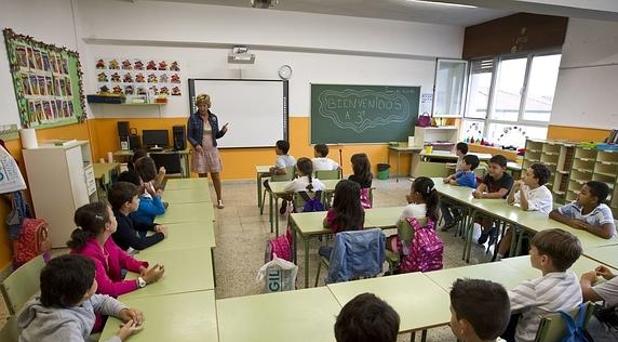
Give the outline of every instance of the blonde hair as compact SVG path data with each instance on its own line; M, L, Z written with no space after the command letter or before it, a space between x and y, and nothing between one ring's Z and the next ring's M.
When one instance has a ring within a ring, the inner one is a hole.
M196 104L198 105L201 103L210 103L211 101L210 96L207 94L199 94L196 98Z

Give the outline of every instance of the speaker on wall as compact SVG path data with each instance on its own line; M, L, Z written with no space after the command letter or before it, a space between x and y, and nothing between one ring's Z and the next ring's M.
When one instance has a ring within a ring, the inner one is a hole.
M172 133L173 131L173 146L174 150L182 150L186 149L186 129L184 125L182 126L173 126Z
M131 134L130 136L129 134L129 144L131 149L134 150L141 148L141 141L140 136L135 134Z
M118 135L121 137L125 137L130 135L129 122L127 121L118 121L117 123Z

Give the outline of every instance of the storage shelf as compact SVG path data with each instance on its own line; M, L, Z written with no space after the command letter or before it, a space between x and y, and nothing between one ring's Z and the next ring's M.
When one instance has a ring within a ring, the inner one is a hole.
M593 162L596 160L593 158L587 158L579 157L575 157L575 159L587 162Z
M597 174L609 177L614 177L615 179L618 175L616 174L609 173L596 171L596 172L593 173L596 174Z
M556 171L556 172L561 174L568 175L569 173L569 171L557 170Z
M588 169L574 168L573 169L573 170L584 173L593 173L593 171Z

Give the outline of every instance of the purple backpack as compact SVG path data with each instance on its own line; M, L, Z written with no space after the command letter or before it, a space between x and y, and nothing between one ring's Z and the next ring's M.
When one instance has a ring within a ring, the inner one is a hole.
M415 218L407 218L406 220L410 226L403 229L412 229L414 232L414 236L408 247L403 241L399 241L400 253L401 253L400 272L402 273L419 272L417 271L425 272L435 270L443 269L443 254L444 246L435 229L435 223L431 220L428 221L426 226L421 226Z

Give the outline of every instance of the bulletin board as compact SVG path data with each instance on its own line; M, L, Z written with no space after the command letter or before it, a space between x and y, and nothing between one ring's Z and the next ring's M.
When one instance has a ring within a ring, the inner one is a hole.
M81 67L78 53L65 48L61 48L35 40L31 37L14 33L10 28L3 31L21 123L22 127L35 128L52 127L66 125L84 121L86 116Z

